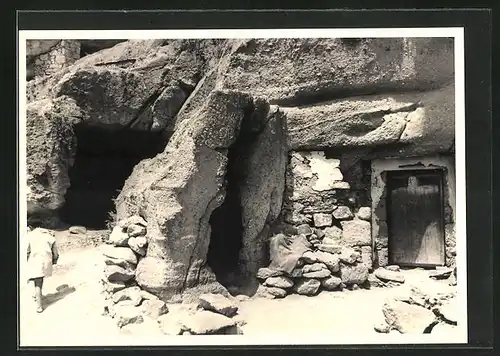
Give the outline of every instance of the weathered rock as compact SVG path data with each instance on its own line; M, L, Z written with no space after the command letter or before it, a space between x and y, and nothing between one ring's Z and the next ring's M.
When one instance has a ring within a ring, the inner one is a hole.
M303 273L303 272L302 268L296 268L290 273L290 277L293 278L298 278L302 277Z
M48 52L61 41L59 40L27 40L26 43L26 54L27 58L35 57L43 54Z
M287 294L288 293L287 290L281 288L273 287L268 287L267 290L267 292L277 298L284 298Z
M438 309L439 314L443 317L444 320L450 323L454 323L454 324L458 323L459 315L459 310L458 303L456 298L453 298L449 300Z
M293 288L294 292L298 294L311 296L316 294L318 291L321 284L319 280L313 279L309 279L303 278L305 279L298 279L295 284Z
M325 230L316 228L314 231L314 232L319 239L323 239L325 236Z
M127 241L128 243L129 236L126 231L124 231L121 227L117 226L115 226L112 231L109 237L109 242L115 246L120 247L128 246L127 245Z
M163 293L172 295L188 287L203 284L198 277L206 262L210 239L209 230L209 220L214 210L222 203L224 196L223 187L227 163L227 149L235 142L238 131L247 109L252 108L252 100L248 95L231 92L213 91L193 117L182 122L171 138L164 152L148 160L141 161L127 180L117 200L117 215L119 219L126 216L136 215L142 210L148 218L148 247L147 256L140 261L137 267L137 282L147 290L163 290ZM210 282L216 283L213 277Z
M110 258L118 260L122 260L128 262L133 265L137 264L137 258L133 251L127 247L121 247L103 246L102 251L103 255Z
M126 231L128 235L128 236L132 237L145 236L147 231L145 227L141 225L136 224L132 224L127 227Z
M125 269L129 269L132 270L136 268L135 264L133 264L125 260L121 259L117 259L106 256L104 256L104 261L106 265L115 265L121 267Z
M347 265L340 263L341 278L343 283L348 286L351 285L356 284L360 285L364 283L368 278L369 273L367 267L363 264L359 263L355 265Z
M264 285L268 287L273 287L282 288L284 289L292 287L294 283L291 279L284 276L280 276L276 277L271 277L265 280Z
M72 226L69 228L69 232L72 234L86 234L87 230L84 226Z
M259 279L263 280L267 279L271 277L275 277L283 275L283 273L284 272L275 270L268 268L260 268L257 272L256 277Z
M140 293L140 288L138 287L130 287L119 291L113 294L112 299L114 303L118 303L122 301L126 301L127 300L131 302L130 304L134 306L138 306L141 302L142 301L142 297Z
M361 220L353 220L349 221L341 221L341 224L343 232L343 243L348 246L371 246L371 225L369 222Z
M435 279L447 279L452 274L453 270L452 268L437 268L436 270L432 271L429 273L429 277Z
M128 240L128 245L132 251L141 256L145 256L147 252L146 248L147 242L146 238L144 236L141 236L137 237L130 237Z
M371 246L363 246L359 249L361 249L361 262L366 265L369 270L371 271L373 268L373 251Z
M413 305L399 301L392 301L384 304L382 310L386 321L390 328L395 329L402 333L414 333L421 334L437 322L435 315L429 310L419 306Z
M126 284L125 283L120 281L114 282L112 282L106 281L104 285L104 289L106 292L113 293L117 292L126 288Z
M158 299L153 299L151 300L144 300L141 305L142 313L146 316L156 320L159 317L164 314L168 313L168 308L166 304L162 301Z
M163 334L168 335L181 335L185 331L185 327L182 324L178 317L169 313L165 314L159 316L157 320L160 329Z
M369 207L361 207L356 214L358 218L362 220L369 221L371 220L371 208Z
M123 229L123 230L127 230L129 226L133 225L137 225L145 227L147 227L147 223L145 219L140 216L136 215L134 215L127 218L118 221L117 226Z
M199 296L199 298L201 307L206 310L211 311L230 317L234 316L238 310L238 306L229 299L221 295L213 294L203 294Z
M342 238L342 229L336 226L332 226L324 229L324 237L325 239L329 239L337 241L337 244Z
M306 278L315 278L319 279L326 278L330 276L331 276L331 271L327 269L321 269L323 270L304 273L303 272L303 277Z
M115 314L114 318L116 319L117 326L120 328L124 326L132 323L137 324L141 323L144 321L143 317L141 313L140 307L138 307L127 305L120 306L115 306Z
M159 298L155 295L148 292L144 290L142 290L141 289L140 294L144 301L145 300L158 300Z
M317 257L315 253L311 251L307 251L301 256L301 260L302 260L306 263L313 263L317 262Z
M66 98L59 98L55 100L47 99L28 104L26 110L26 139L27 208L28 218L38 214L55 211L63 206L65 201L64 197L70 184L68 171L73 163L73 158L76 152L76 139L73 128L74 124L80 122L81 112L74 102Z
M343 282L342 281L339 277L333 276L331 276L327 278L321 280L321 285L325 290L330 291L337 290L341 284Z
M390 329L390 327L388 324L384 322L381 322L374 325L374 330L380 333L389 333Z
M313 215L313 218L315 227L319 227L318 228L331 226L333 222L333 219L331 214L319 213L317 213Z
M248 125L259 125L259 121L266 124L260 127L260 132L253 143L246 148L249 152L245 162L245 174L241 181L239 189L242 211L242 244L239 257L239 266L243 275L255 275L258 269L266 260L268 252L267 240L268 236L267 230L281 213L283 194L285 186L285 174L288 157L286 119L282 112L276 107L272 107L264 100L256 99L253 103L254 109L252 116L252 121ZM245 131L247 123L245 120L242 124L242 135L248 135Z
M354 264L358 262L362 262L361 255L360 253L356 251L351 248L341 247L341 252L339 256L340 261L347 264Z
M337 254L334 254L322 251L316 251L315 254L317 261L322 263L332 272L338 272L340 267L339 266L339 262L340 260Z
M381 280L386 282L387 281L391 281L399 283L403 283L405 282L405 278L403 274L402 273L389 270L382 268L378 268L378 269L374 271L374 275Z
M114 265L107 265L104 270L104 274L108 281L113 282L126 282L133 278L134 278L134 270L127 269Z
M329 253L333 254L337 254L341 252L342 248L340 245L335 244L328 244L322 243L317 246L318 250Z
M189 331L194 334L200 335L201 334L215 334L221 332L225 329L236 325L236 321L232 319L221 314L215 313L209 311L201 310L203 311L198 311L191 315L185 315L180 321L183 326Z
M303 274L304 273L315 272L320 271L324 269L326 269L326 265L323 263L321 263L317 262L319 263L309 264L308 264L302 267Z
M297 232L298 234L302 234L308 236L312 235L313 234L313 230L311 228L308 224L302 224L297 227Z
M338 220L343 220L352 219L354 216L351 210L348 206L338 206L332 213L334 218Z
M445 323L438 323L432 328L431 333L432 335L437 336L441 336L445 338L456 335L457 327L457 326L452 325Z
M397 265L389 265L384 267L385 269L391 271L398 272L400 271L400 267Z

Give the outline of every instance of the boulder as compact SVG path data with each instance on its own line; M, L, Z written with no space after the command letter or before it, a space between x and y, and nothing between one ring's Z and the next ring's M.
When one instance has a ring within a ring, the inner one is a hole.
M457 324L459 319L459 306L456 298L449 299L446 303L439 307L438 312L446 322L453 324Z
M324 238L326 239L330 239L338 242L338 241L342 239L342 229L336 226L332 226L324 229Z
M342 281L339 277L333 276L331 276L327 278L321 280L321 284L322 288L328 291L330 291L337 290L341 284L343 282Z
M317 257L315 253L311 251L305 251L301 257L301 261L302 260L306 263L314 263L317 261Z
M113 293L117 292L126 288L126 284L125 283L120 281L114 282L105 281L104 288L105 291L109 293Z
M374 273L375 276L384 282L391 281L399 283L403 283L405 282L405 278L403 274L401 272L397 272L389 270L382 268L378 268Z
M148 248L146 257L141 260L137 267L137 282L147 290L163 290L166 297L199 284L216 283L214 275L206 268L207 279L200 281L200 271L205 268L210 240L209 220L214 210L222 204L225 193L224 188L225 175L228 161L227 152L229 148L236 140L243 119L252 107L253 103L249 95L234 92L213 91L192 117L183 121L170 139L164 152L148 160L144 160L139 163L125 183L117 199L116 206L118 219L139 214L141 210L148 219Z
M155 295L148 292L144 290L142 290L141 289L140 294L144 301L145 300L158 300L159 298Z
M324 263L316 262L318 263L308 264L302 267L303 274L304 273L315 272L320 271L324 269L326 269L326 267Z
M157 319L161 332L166 335L182 335L186 328L182 324L179 317L171 314L170 312L166 314L160 315Z
M284 298L287 294L288 293L287 290L281 288L273 287L268 287L266 290L268 293L277 298Z
M126 301L127 300L131 302L130 304L134 306L138 306L142 301L142 297L140 293L140 288L138 287L131 287L123 289L117 292L112 295L112 299L114 303L118 303L122 301Z
M264 285L264 286L271 287L275 287L284 289L292 287L294 283L291 279L284 276L280 276L276 277L271 277L265 280Z
M348 206L338 206L332 213L334 218L338 220L343 220L352 219L354 216L351 210Z
M389 266L385 266L384 268L389 271L399 272L400 271L400 267L397 265L387 265Z
M318 250L332 254L337 254L341 252L342 248L340 245L334 244L328 244L322 243L317 246Z
M313 233L313 231L311 227L307 224L302 224L298 226L297 227L297 234L302 234L306 236L312 235Z
M118 221L117 226L123 229L123 230L127 230L129 226L134 225L138 225L143 227L147 227L147 223L145 219L140 216L136 215L134 215L127 218Z
M238 310L238 306L229 299L221 295L210 293L212 294L203 294L199 296L200 305L203 309L221 314L230 317L234 316Z
M138 324L144 321L142 314L141 316L141 311L140 307L133 306L129 305L124 305L118 306L118 304L115 308L115 314L114 318L116 321L118 327L121 328L126 325L131 324Z
M340 265L341 279L344 284L348 286L351 285L356 284L360 285L364 283L368 278L369 274L368 269L364 264L360 263L353 265L349 265L341 263Z
M306 278L315 278L319 279L326 278L330 276L331 276L331 271L327 269L322 269L318 271L307 272L303 273L303 277Z
M69 228L69 232L72 234L86 234L87 230L84 226L72 226Z
M290 277L293 278L298 278L302 277L303 273L303 272L302 268L296 268L290 273Z
M390 327L387 323L383 322L379 322L381 323L377 323L374 325L374 329L376 332L383 333L389 333L390 329Z
M358 262L362 262L361 254L358 252L352 249L353 248L342 247L341 252L339 257L340 261L346 264L354 264Z
M319 280L314 279L310 279L304 278L302 279L298 279L295 284L293 288L294 292L298 293L297 294L310 296L315 295L318 291L321 284Z
M356 215L359 219L367 221L371 221L371 208L369 207L360 207L357 212Z
M105 246L102 248L102 252L105 257L108 257L117 260L122 260L128 262L133 265L137 264L137 258L133 251L127 247L119 247Z
M275 277L283 275L283 273L284 272L275 270L268 268L260 268L257 272L256 277L259 279L264 280L271 277Z
M223 332L228 328L236 325L236 321L232 319L221 314L211 312L206 310L202 310L190 315L184 315L180 321L184 328L189 331L193 334L197 335L204 334L215 334Z
M129 236L126 231L124 231L121 227L117 226L115 226L112 231L109 237L109 243L113 244L114 246L121 247L127 246L127 243L129 239Z
M437 321L435 315L429 310L419 306L413 305L399 301L390 301L383 305L382 310L387 324L393 329L397 330L402 333L422 334L432 327Z
M313 215L314 226L318 228L331 226L333 222L333 219L331 214L319 213L317 213Z
M128 235L128 236L132 237L145 236L146 234L146 227L143 226L138 224L132 224L127 227L126 231Z
M141 236L137 237L130 237L128 240L128 245L132 251L133 251L140 256L145 256L147 252L146 245L147 245L147 241L145 237L144 236Z
M371 246L371 225L368 221L358 220L352 220L350 221L341 221L341 224L343 232L343 237L342 242L347 246Z
M141 307L143 315L156 320L159 317L164 314L168 313L168 308L166 304L162 301L158 299L152 299L150 300L144 300L141 305Z
M107 280L111 282L126 282L134 278L134 270L124 268L114 265L109 265L105 267L104 271L104 275Z
M313 254L315 254L317 261L325 265L330 271L334 273L339 271L339 262L340 260L337 254L334 254L322 251L317 251Z
M104 256L104 261L106 265L115 265L121 267L125 269L135 269L135 264L133 264L125 260L121 259L112 258L107 256Z
M453 268L449 268L443 267L445 268L436 268L436 270L432 271L429 273L429 277L433 279L446 279L450 277L450 276L453 272Z

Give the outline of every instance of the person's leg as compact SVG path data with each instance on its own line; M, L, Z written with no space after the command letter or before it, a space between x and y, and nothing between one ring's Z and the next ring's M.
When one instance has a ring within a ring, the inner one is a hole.
M43 311L42 302L42 291L43 281L43 277L39 277L41 278L36 278L34 279L35 291L35 300L37 308L37 312L41 312Z

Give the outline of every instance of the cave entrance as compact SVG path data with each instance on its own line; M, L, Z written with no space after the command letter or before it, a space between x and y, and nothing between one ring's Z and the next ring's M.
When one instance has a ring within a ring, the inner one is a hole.
M59 212L60 219L65 223L72 225L80 225L94 229L105 229L111 212L115 210L114 200L118 195L123 186L125 181L130 175L135 165L144 159L152 157L163 151L166 143L160 132L141 131L125 128L105 128L81 124L74 127L77 141L77 149L73 165L69 171L70 185L65 196L65 203Z

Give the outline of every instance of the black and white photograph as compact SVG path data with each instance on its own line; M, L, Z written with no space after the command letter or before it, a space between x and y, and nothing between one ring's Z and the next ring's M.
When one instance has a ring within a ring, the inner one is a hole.
M19 175L20 179L19 288L19 337L21 346L43 346L371 344L467 343L467 265L466 260L464 50L463 28L427 28L287 29L78 31L66 30L19 31Z

